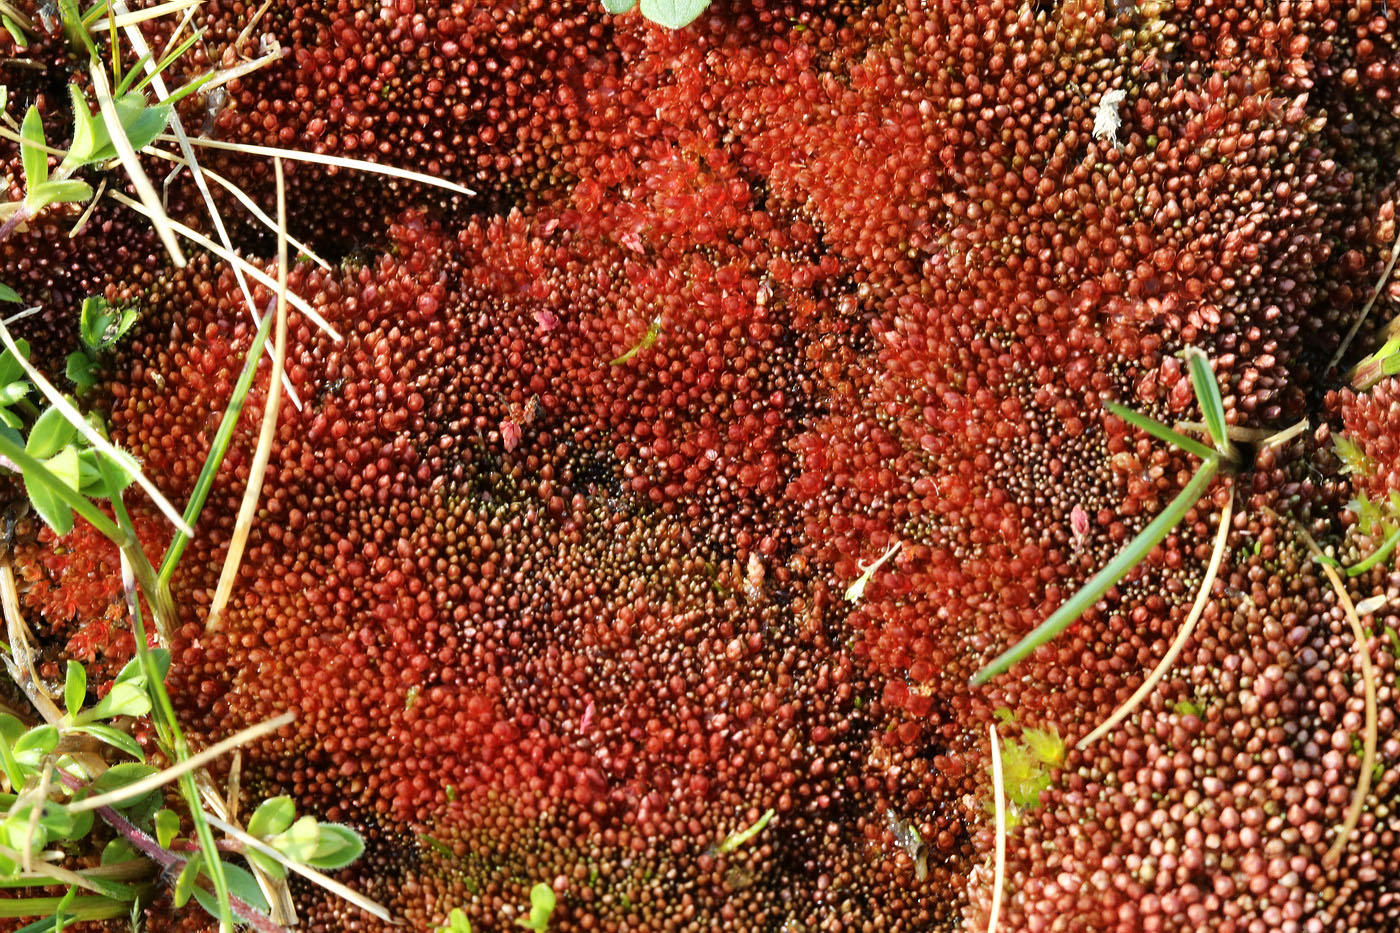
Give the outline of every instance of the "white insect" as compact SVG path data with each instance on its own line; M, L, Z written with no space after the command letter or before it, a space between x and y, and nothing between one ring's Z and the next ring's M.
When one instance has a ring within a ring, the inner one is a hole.
M1121 148L1117 135L1121 123L1118 108L1126 96L1126 91L1118 88L1107 92L1101 97L1096 109L1093 130L1094 137L1109 140L1115 148Z

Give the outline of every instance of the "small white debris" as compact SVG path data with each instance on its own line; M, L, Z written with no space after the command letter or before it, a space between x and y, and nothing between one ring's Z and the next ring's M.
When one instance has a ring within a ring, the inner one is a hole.
M1363 616L1371 614L1379 610L1385 606L1390 598L1384 594L1380 594L1362 600L1354 605L1358 616Z
M900 550L902 542L896 541L885 553L872 563L864 567L861 576L848 587L844 595L845 600L854 602L861 598L866 587L876 571Z
M1109 140L1116 149L1120 147L1117 134L1121 124L1118 108L1126 96L1126 91L1118 88L1107 92L1101 97L1096 109L1093 130L1094 137Z

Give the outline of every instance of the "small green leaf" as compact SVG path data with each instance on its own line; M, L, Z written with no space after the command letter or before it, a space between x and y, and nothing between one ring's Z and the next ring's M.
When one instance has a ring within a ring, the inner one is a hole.
M516 925L541 933L547 929L548 922L556 906L556 897L554 891L547 883L536 883L530 891L531 909L528 918L524 919L519 918L515 920Z
M120 716L143 716L151 710L150 698L144 685L138 686L129 682L114 683L110 692L93 707L81 715L82 724L98 720L108 719Z
M13 744L13 752L17 760L23 763L36 765L57 746L59 735L57 728L49 723L28 730Z
M1207 428L1217 450L1223 455L1229 456L1231 449L1226 430L1225 412L1217 380L1204 353L1195 347L1187 347L1186 356L1194 389Z
M15 404L29 395L34 387L26 381L15 381L0 387L0 405L9 406Z
M76 716L80 710L86 697L87 679L85 670L81 664L70 659L67 663L64 691L65 708L70 716Z
M230 893L255 910L265 915L270 909L259 885L249 872L237 865L222 860L222 865ZM218 906L214 893L202 887L195 887L192 892L195 899L212 916L218 916ZM253 921L259 918L247 917L235 909L234 914L246 921Z
M314 816L306 815L295 821L288 829L266 839L267 844L282 853L288 860L300 863L306 863L316 855L319 841L319 833L318 822Z
M4 301L16 303L20 303L22 299L18 293L12 288L7 285L0 283L0 301Z
M118 110L122 120L122 124L132 148L139 152L151 144L165 129L173 111L171 107L163 105L147 106L143 95L136 91L123 96L122 101L129 100L140 109L134 109L129 117L122 111L119 101ZM140 100L139 106L134 104Z
M139 656L131 658L115 678L114 683L134 683L144 688L146 680ZM154 648L148 653L157 674L163 682L168 675L170 664L170 654L168 649L160 648Z
M105 299L99 296L91 296L84 299L80 307L79 331L83 343L89 348L95 350L101 349L103 345L103 338L109 325L115 316L109 312L109 306Z
M74 445L70 444L42 462L52 476L70 490L76 491L79 487L80 481L80 458Z
M80 392L88 390L96 385L96 378L93 374L93 363L86 353L80 350L75 350L68 355L66 362L65 374L69 380L73 382Z
M27 48L29 43L27 37L20 26L8 16L0 15L0 23L11 37L18 49L23 50Z
M111 457L104 452L88 447L79 454L80 480L79 491L90 497L99 498L111 498L116 494L124 490L134 482L134 476L127 464Z
M0 384L8 384L25 379L26 374L25 370L7 347L0 355ZM24 339L17 339L15 343L25 359L29 359L30 351L29 344Z
M448 923L445 927L439 927L437 933L472 933L472 927L464 912L459 908L454 908L449 912Z
M73 440L78 431L57 407L49 407L37 418L29 433L25 448L26 452L36 459L43 460L53 456ZM75 480L73 487L78 487Z
M110 726L93 723L75 727L74 731L87 734L139 760L145 758L140 746L133 737L122 731Z
M30 188L26 195L25 202L31 211L37 212L50 204L61 203L74 203L86 201L94 195L93 189L84 181L69 179L60 181L49 181Z
M133 762L125 762L112 766L105 771L89 786L95 796L126 787L157 772L156 768L148 764ZM120 804L117 806L125 806L128 804Z
M47 144L42 124L42 119L36 106L31 106L27 112L21 127L21 147L22 167L27 193L32 193L35 188L47 182L49 176L46 150Z
M181 823L179 815L175 811L168 809L161 809L154 816L154 826L158 843L162 848L169 849L172 840L178 835Z
M76 84L69 83L70 100L74 118L73 141L64 160L65 167L70 171L86 165L105 160L101 154L110 148L111 154L108 158L115 157L116 153L110 142L105 125L99 116L95 116L90 110L83 92Z
M45 819L50 830L57 838L72 840L85 838L91 830L95 815L91 810L74 814L58 804L49 804L52 810L51 814L46 811Z
M363 838L354 830L344 825L332 823L321 823L319 827L319 835L315 853L307 862L311 867L326 871L339 869L347 866L360 857L364 850Z
M1048 730L1029 728L1024 729L1022 737L1025 743L1037 760L1045 764L1055 767L1060 766L1064 760L1066 749L1064 741L1059 735L1057 730L1053 726Z
M29 769L23 768L15 758L12 749L14 743L23 732L23 725L14 717L8 714L0 713L0 744L0 765L15 792L23 787Z
M161 790L154 790L131 802L117 805L119 809L124 810L133 824L140 826L151 826L156 812L162 808L165 803L164 795Z
M246 829L249 834L262 839L284 832L292 823L295 818L295 805L290 796L280 796L265 800L258 806L246 824Z
M615 14L619 14L624 13L632 9L636 6L637 0L602 0L604 8L610 13Z
M709 6L709 0L641 0L641 11L643 16L652 21L671 29L682 29L692 22Z
M119 864L125 862L134 860L143 857L138 854L127 840L121 837L116 837L106 844L101 855L100 864L105 865Z
M73 511L47 477L31 471L24 471L22 474L27 496L31 505L44 522L50 526L56 535L61 537L71 532L74 525Z
M65 159L65 164L71 170L90 164L105 162L117 157L117 151L104 117L99 113L92 112L82 91L75 85L70 84L70 96L74 117L74 140ZM167 104L149 105L145 95L137 91L129 91L115 98L114 107L117 119L133 149L138 152L150 145L165 128L174 109Z
M286 877L286 870L282 864L270 856L249 848L243 853L246 859L256 867L272 878L281 879Z
M195 852L184 865L176 881L173 896L173 904L177 909L182 907L189 901L191 896L196 890L196 884L203 858L201 852Z

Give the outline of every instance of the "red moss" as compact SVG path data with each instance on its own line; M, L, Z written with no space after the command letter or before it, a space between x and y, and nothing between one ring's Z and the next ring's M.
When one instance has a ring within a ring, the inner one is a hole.
M1181 624L1223 496L1242 499L1230 557L1201 627L1173 674L1111 744L1072 756L1012 838L1007 928L1345 928L1393 913L1387 818L1370 809L1336 870L1320 862L1352 787L1359 698L1346 628L1291 532L1261 509L1332 515L1347 490L1306 463L1323 434L1257 457L1193 510L1159 550L1066 634L985 691L964 686L977 666L1042 620L1177 493L1195 463L1103 413L1108 398L1170 421L1197 415L1177 351L1191 343L1209 351L1232 424L1273 429L1318 409L1319 370L1378 275L1397 135L1390 15L1380 6L1310 0L1278 10L1251 3L1102 4L716 5L693 29L675 34L577 5L400 5L398 18L353 2L288 6L266 21L292 57L235 87L212 129L232 137L398 161L482 187L473 216L402 209L407 188L342 189L301 178L301 221L343 247L389 213L388 244L331 274L298 266L292 285L348 335L339 346L295 316L287 372L305 407L284 404L259 518L223 631L200 629L250 462L254 418L242 425L176 585L186 615L173 682L193 732L207 739L291 705L299 722L249 762L251 784L369 827L374 845L358 875L421 927L463 902L483 925L519 909L534 879L562 892L561 928L822 927L914 930L986 918L986 725L997 707L1077 738L1127 695ZM114 432L179 499L190 487L252 334L227 269L204 263L125 290L148 309L105 390ZM1347 427L1388 471L1394 425L1387 388L1342 406ZM713 847L771 806L777 821L736 854ZM840 592L896 540L903 545L852 604ZM239 5L210 3L201 15L224 42L236 35ZM1124 91L1116 140L1094 130L1108 92ZM1376 793L1394 795L1396 748L1387 744ZM344 925L340 909L316 903L316 921ZM259 170L231 157L229 171L253 181Z

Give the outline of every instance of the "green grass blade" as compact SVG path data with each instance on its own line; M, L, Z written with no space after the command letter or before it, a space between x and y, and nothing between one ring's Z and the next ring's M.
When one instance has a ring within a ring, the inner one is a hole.
M1217 450L1224 456L1230 456L1231 446L1226 433L1225 411L1217 380L1204 353L1195 347L1187 347L1186 355L1195 394L1202 411L1204 421Z
M150 52L138 58L131 69L127 70L122 78L115 80L114 97L119 98L129 91L133 82L143 74L142 70L151 57Z
M184 512L185 521L191 528L195 526L214 482L215 476L224 458L253 382L275 314L265 313L245 358L245 362ZM157 585L163 589L168 586L178 563L191 538L182 531L177 531L162 561Z
M128 568L141 568L142 591L149 602L155 603L155 593L149 588L155 585L154 573L140 545L117 482L105 460L98 461L109 489L116 490L110 500L118 524L131 543L121 549L126 561L123 567L123 580L136 650L153 702L151 715L159 736L173 752L175 762L185 762L191 755L161 674L149 649L140 602L132 577L128 575ZM186 773L180 776L178 784L195 829L195 834L206 862L206 872L214 885L221 931L234 929L229 887L213 834L204 814L201 798L192 774Z
M1347 568L1346 573L1348 577L1354 577L1364 573L1383 561L1392 553L1400 542L1400 528L1389 535L1377 550L1359 562Z
M1213 454L1200 465L1191 480L1162 512L1127 545L1108 565L1101 570L1039 626L976 673L970 683L975 686L983 684L1006 670L1058 635L1100 599L1103 594L1146 558L1153 549L1201 498L1218 471L1220 460L1219 455Z
M194 32L173 49L169 51L157 65L154 71L147 74L132 88L137 91L144 89L156 76L164 73L170 66L174 62L198 41L203 38L204 30L200 29ZM139 67L145 67L143 62Z
M1105 407L1113 414L1157 438L1195 455L1204 461L1218 455L1215 450L1155 420L1114 402L1105 402Z
M67 905L66 913L70 914L74 920L100 920L126 916L130 910L130 903L96 895L80 895L73 898ZM0 918L22 918L51 915L58 909L63 897L36 897L16 899L0 899Z

